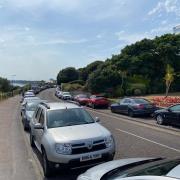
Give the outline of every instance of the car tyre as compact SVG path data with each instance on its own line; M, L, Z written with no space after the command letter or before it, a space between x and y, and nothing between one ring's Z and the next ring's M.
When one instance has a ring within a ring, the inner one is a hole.
M157 124L162 125L164 124L164 120L162 116L162 114L161 116L160 114L156 116L156 120Z
M35 147L34 138L31 132L30 133L30 144L33 149Z
M128 111L128 115L131 117L134 117L134 113L133 110L129 109Z
M53 168L50 161L47 159L47 156L45 150L43 150L42 153L42 159L43 163L42 161L43 166L44 176L47 177L51 177L53 173Z
M96 108L95 104L92 104L92 108L95 109Z

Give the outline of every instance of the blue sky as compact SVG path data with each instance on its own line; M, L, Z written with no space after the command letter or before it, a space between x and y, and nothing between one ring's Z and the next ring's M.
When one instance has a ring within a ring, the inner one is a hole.
M0 0L0 76L6 77L12 80L12 75L16 75L15 79L39 80L44 79L55 78L60 69L70 66L78 67L83 67L95 60L104 60L114 54L118 54L125 45L133 43L144 38L152 38L167 33L172 33L173 26L180 24L180 0L98 0L94 1L90 0Z

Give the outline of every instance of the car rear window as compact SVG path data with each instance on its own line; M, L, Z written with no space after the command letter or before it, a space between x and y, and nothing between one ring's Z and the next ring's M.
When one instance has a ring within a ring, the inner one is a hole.
M137 104L144 104L149 103L151 102L145 99L133 99L133 101Z

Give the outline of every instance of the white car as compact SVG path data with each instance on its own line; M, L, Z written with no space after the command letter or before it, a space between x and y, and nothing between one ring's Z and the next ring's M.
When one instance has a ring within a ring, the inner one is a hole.
M71 94L69 93L71 92L62 92L61 98L64 100L72 100L73 98Z
M180 159L173 159L153 158L128 158L130 159L126 159L116 160L99 165L92 168L91 168L77 178L77 180L118 180L122 179L123 180L134 179L138 180L139 179L144 179L140 176L159 176L159 180L160 179L164 177L170 177L179 179L180 177ZM139 176L139 178L137 177L135 176ZM146 178L143 180L146 180L147 177Z
M55 168L59 169L64 167L68 168L75 167L87 166L91 166L95 164L104 162L112 160L114 156L115 152L115 146L114 139L109 131L104 127L98 123L98 119L93 119L89 113L83 108L77 105L70 103L60 102L62 103L44 103L39 105L30 122L30 142L32 147L36 146L42 155L43 161L43 168L45 176L51 176Z

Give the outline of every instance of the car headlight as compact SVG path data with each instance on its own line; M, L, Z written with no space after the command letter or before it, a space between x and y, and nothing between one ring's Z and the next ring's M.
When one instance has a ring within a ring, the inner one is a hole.
M107 148L112 147L114 144L114 140L112 136L113 135L110 136L105 138L105 143Z
M55 144L55 149L58 154L69 155L72 153L72 149L71 144L67 143L62 143L64 144Z

